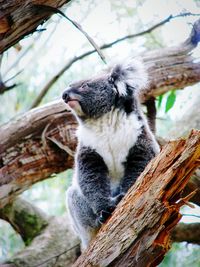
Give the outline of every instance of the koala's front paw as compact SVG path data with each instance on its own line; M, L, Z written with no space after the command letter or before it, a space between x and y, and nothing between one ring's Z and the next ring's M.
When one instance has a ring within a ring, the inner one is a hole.
M98 222L101 224L105 223L106 221L111 215L115 208L116 207L112 206L104 210L101 210L100 214L98 218Z

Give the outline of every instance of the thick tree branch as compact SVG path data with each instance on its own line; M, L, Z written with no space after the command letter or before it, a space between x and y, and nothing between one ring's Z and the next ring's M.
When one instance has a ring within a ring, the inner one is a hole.
M10 204L8 204L2 209L0 209L0 218L5 220L9 222L12 226L20 235L24 241L26 245L30 244L34 237L35 237L40 234L40 233L47 225L50 218L39 209L23 199L17 198L15 201Z
M13 266L22 267L36 267L43 266L56 267L65 266L69 267L73 264L77 257L80 253L80 249L79 242L76 236L71 232L69 224L69 220L67 216L63 216L61 217L51 218L46 228L42 232L41 234L34 238L31 244L8 260L6 264L13 264Z
M75 132L76 128L76 122L72 114L66 111L62 103L51 105L48 109L48 105L44 108L32 111L17 120L11 125L6 124L1 129L1 136L3 141L0 145L0 153L1 157L0 164L0 207L1 207L8 203L11 199L25 190L37 181L47 178L52 174L60 172L73 166L73 159L72 152L75 150L76 144ZM16 133L19 125L20 132ZM6 136L6 131L9 132L9 136Z
M66 3L70 2L70 0L55 0L57 1L49 0L40 0L30 1L26 0L18 1L5 1L1 1L0 12L0 54L7 49L15 44L22 39L27 35L36 31L37 27L50 17L54 13L50 11L42 11L36 6L38 5L45 4L53 7L58 8L62 6Z
M55 74L47 83L41 90L39 94L33 102L30 108L34 108L38 106L42 100L49 90L57 81L73 64L82 59L96 52L96 50L92 50L81 54L83 55L76 56L67 62L62 69ZM102 45L100 48L101 50L109 48L118 43L131 38L135 38L151 32L173 19L180 16L189 15L196 15L194 14L188 13L184 13L179 15L173 16L171 15L162 21L145 30L138 33L125 36L107 44ZM187 49L191 50L196 46L198 42L194 43L192 40L196 38L193 37L198 35L200 30L198 29L195 34L191 32L191 36L192 37L188 38L187 42L182 45L182 48L180 44L180 49L175 50L179 56L183 50ZM158 57L157 62L159 65L159 60L161 60L160 65L163 66L163 63L162 58ZM170 49L166 49L161 52L162 53L170 53ZM172 48L173 54L174 52L174 48ZM196 37L197 41L199 39ZM157 61L154 58L155 62ZM200 65L197 67L200 68ZM176 88L180 88L182 87L178 87ZM148 64L148 59L147 62Z
M26 245L25 249L13 256L8 262L13 264L13 266L30 267L46 264L49 266L63 266L65 261L70 267L77 257L78 253L80 254L80 247L77 238L70 229L69 219L66 215L58 218L48 216L36 206L21 198L16 198L12 203L7 205L2 209L0 209L0 218L9 222L16 231L20 234Z
M80 256L74 266L88 267L97 266L136 266L157 266L162 260L169 247L169 234L171 230L178 222L181 217L179 212L180 208L189 199L180 199L180 193L187 183L191 174L200 164L200 131L193 131L187 140L180 140L171 142L164 146L160 154L150 162L133 186L119 204L112 216L105 225L103 225L96 237L90 245L87 251Z
M191 224L180 223L173 229L172 234L172 241L175 242L186 242L200 245L200 223L189 223Z

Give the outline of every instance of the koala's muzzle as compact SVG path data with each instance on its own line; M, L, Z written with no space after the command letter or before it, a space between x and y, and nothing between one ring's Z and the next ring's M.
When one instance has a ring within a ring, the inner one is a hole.
M67 105L78 115L82 115L82 109L80 105L81 95L76 92L74 92L74 90L69 89L65 91L64 92L62 96L62 98Z
M66 103L70 100L70 96L68 91L67 90L65 91L64 92L62 96L62 98Z
M63 99L65 103L67 103L71 101L80 101L81 97L78 93L71 90L68 90L64 91L64 92L62 96L62 100Z

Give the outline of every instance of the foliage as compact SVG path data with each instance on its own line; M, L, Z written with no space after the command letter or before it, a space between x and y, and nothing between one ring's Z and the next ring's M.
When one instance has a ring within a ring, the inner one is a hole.
M176 98L176 94L174 90L172 91L171 91L167 98L165 109L165 112L167 112L174 106Z

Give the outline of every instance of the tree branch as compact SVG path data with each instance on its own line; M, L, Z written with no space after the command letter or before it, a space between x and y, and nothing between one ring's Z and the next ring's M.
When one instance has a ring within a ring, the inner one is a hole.
M9 222L15 230L19 233L26 245L30 244L33 239L46 227L50 218L45 214L38 208L34 206L25 200L20 198L17 198L16 200L11 203L6 205L3 209L0 209L0 218L5 220Z
M193 131L187 139L170 142L165 146L157 157L150 162L133 186L119 204L112 216L100 230L86 252L80 256L74 266L88 267L97 266L136 266L157 266L162 260L165 254L169 249L169 234L173 227L177 224L181 217L179 211L181 206L188 202L189 196L184 199L180 199L180 194L187 183L191 174L200 164L200 131Z
M73 58L66 63L64 67L53 76L41 90L39 94L36 98L31 105L30 109L33 108L37 107L40 103L49 90L57 81L73 64L82 59L96 52L96 50L91 50L87 52L86 52L81 55L73 57ZM107 44L105 44L101 46L100 47L101 50L109 48L116 44L125 40L138 37L151 32L165 24L171 20L178 17L192 15L197 15L199 14L186 13L185 13L173 16L171 15L165 19L145 30L138 33L134 34L127 35ZM190 42L186 45L190 47ZM195 47L191 48L192 49Z
M32 33L36 31L37 27L50 17L53 13L49 11L42 12L35 6L37 5L44 4L49 5L53 7L58 8L62 6L66 3L70 3L70 0L55 0L57 1L47 0L43 1L41 0L29 1L25 0L19 1L10 1L1 1L0 12L0 54L15 44L22 39L27 35Z
M200 223L189 223L191 224L180 223L173 229L172 234L172 241L175 242L186 242L194 244L196 244L200 245Z
M71 114L65 110L64 103L52 105L48 108L48 105L44 108L32 111L20 118L10 125L7 124L1 127L1 136L3 141L0 145L0 207L4 206L17 195L24 191L34 183L48 177L52 174L60 172L72 167L73 163L73 157L71 151L74 151L76 146L76 141L75 132L77 124L72 114ZM6 137L5 132L9 132L9 136ZM16 133L19 125L20 132Z
M53 13L57 14L57 13L64 17L66 19L73 25L86 37L89 42L95 49L95 50L98 54L104 63L106 63L105 57L100 49L93 39L89 35L82 27L81 25L67 16L60 10L51 6L45 5L35 5L38 9L49 12L53 12Z
M5 262L8 264L12 264L16 267L36 267L43 266L56 267L65 266L70 267L74 262L80 254L80 248L78 239L74 235L70 229L69 222L69 218L66 216L62 216L60 217L54 217L50 219L48 224L41 234L35 237L29 246L28 246L20 252L15 255L10 259Z

